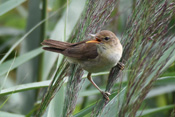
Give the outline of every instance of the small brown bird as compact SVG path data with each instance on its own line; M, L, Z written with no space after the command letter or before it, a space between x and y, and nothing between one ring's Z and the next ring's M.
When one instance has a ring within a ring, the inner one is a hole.
M94 82L91 76L91 73L95 73L99 72L108 71L113 67L118 64L120 59L122 55L123 49L121 44L119 40L113 32L106 30L104 30L96 34L89 34L93 37L93 41L92 39L88 40L86 40L76 43L71 43L58 41L52 40L44 40L44 42L42 42L42 45L45 45L49 47L43 47L44 50L60 53L67 57L68 61L71 63L78 64L85 70L89 72L87 76L88 80L98 89L107 100L109 100L109 97L110 93L102 91ZM122 69L123 66L120 63L119 66Z

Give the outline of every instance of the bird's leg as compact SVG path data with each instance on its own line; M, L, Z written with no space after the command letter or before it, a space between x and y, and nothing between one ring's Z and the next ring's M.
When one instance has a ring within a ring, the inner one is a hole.
M117 66L118 66L120 70L123 70L125 66L123 63L119 62L118 62Z
M103 91L96 85L91 76L91 73L88 73L87 77L90 82L99 90L106 100L107 99L109 102L109 97L107 97L111 94L109 92L105 92Z

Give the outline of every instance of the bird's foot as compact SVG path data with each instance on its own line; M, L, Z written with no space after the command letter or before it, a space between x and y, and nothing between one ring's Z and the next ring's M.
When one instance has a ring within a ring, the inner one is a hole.
M109 92L102 92L104 91L101 92L104 98L108 101L110 100L108 96L111 95Z
M117 66L118 66L120 70L124 70L125 65L123 63L119 62L118 62Z

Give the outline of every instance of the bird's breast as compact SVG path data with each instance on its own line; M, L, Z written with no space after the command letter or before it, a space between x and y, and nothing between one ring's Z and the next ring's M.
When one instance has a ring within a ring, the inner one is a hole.
M122 56L120 51L118 49L114 50L116 49L103 49L103 51L99 51L98 49L98 54L99 54L95 59L91 59L87 61L81 61L80 64L83 68L84 69L89 72L94 73L99 72L108 71L118 63L121 57Z

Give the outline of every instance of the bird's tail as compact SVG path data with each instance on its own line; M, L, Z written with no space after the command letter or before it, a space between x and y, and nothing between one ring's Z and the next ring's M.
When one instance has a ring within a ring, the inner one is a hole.
M43 47L44 50L50 51L54 52L61 53L69 46L72 44L70 43L64 42L53 40L44 40L41 44L49 47Z

